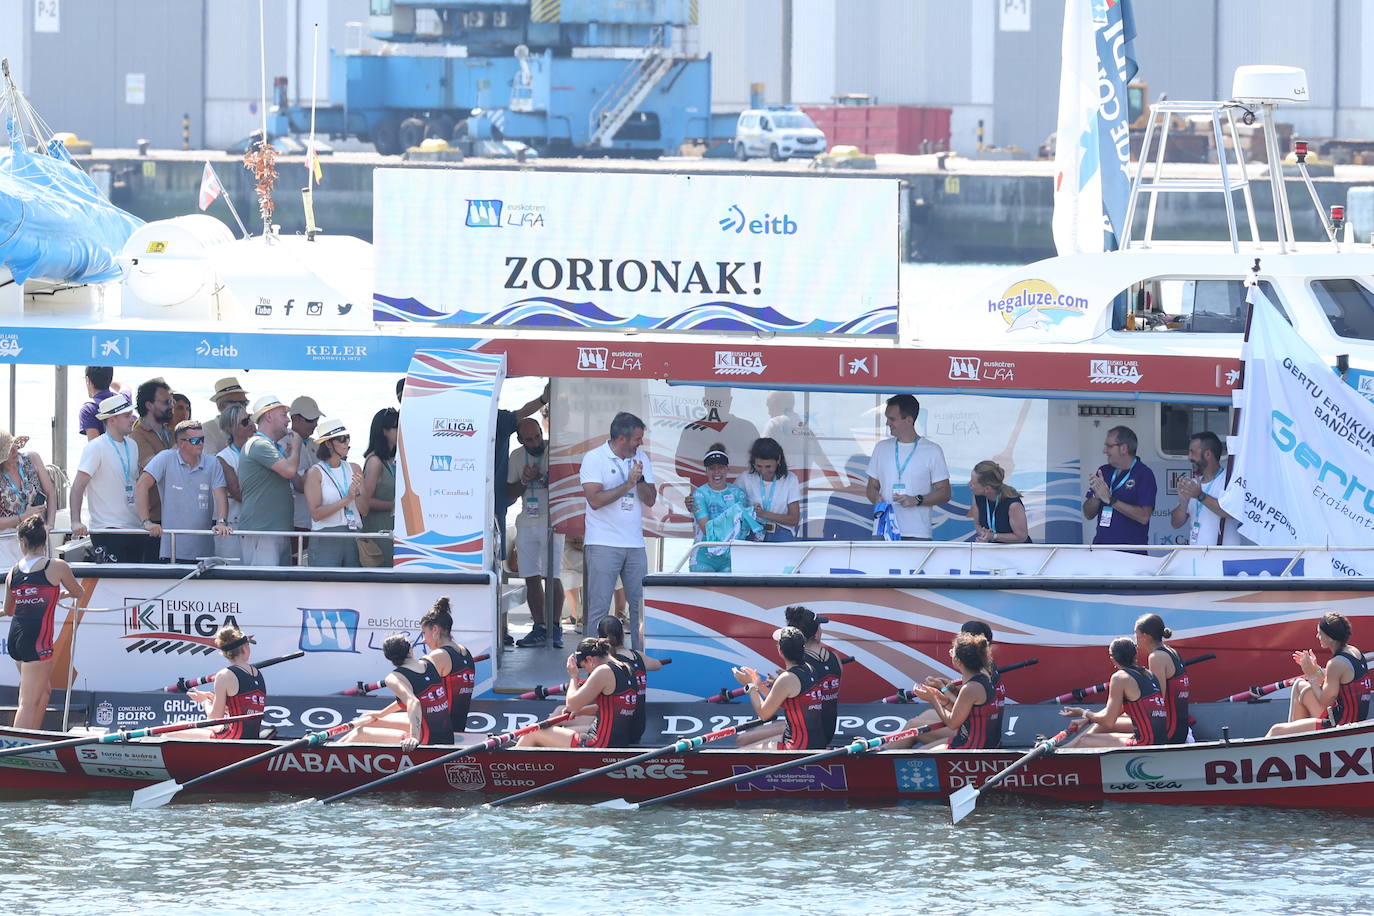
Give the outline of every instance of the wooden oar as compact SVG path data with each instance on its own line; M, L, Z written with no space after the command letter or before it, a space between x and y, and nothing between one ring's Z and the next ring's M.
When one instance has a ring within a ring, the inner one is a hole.
M919 699L915 692L918 685L914 685L910 690L901 689L894 695L882 698L879 702L887 704L902 704L915 702ZM999 675L1038 664L1039 658L1031 658L1023 661L995 669ZM949 683L945 689L956 689L962 685L962 680L954 680Z
M251 714L215 719L209 719L155 726L132 730L123 730L101 735L64 739L36 744L8 747L0 750L0 757L21 756L38 752L98 744L120 743L134 739L200 727L210 727L257 718L259 714Z
M670 754L684 754L693 752L705 744L741 733L757 727L768 721L756 718L736 726L732 726L691 738L683 738L667 746L646 752L636 756L568 777L509 796L497 799L489 803L492 808L535 796L600 775L608 773Z
M305 747L318 745L344 734L360 725L365 717L360 717L349 722L339 724L331 728L310 733L303 737L194 778L181 785L172 779L136 791L131 801L131 808L153 808L165 805L182 790L205 783L238 770L255 765L276 756Z
M1108 682L1103 682L1089 687L1076 689L1070 692L1050 699L1043 702L1050 703L1068 703L1082 700L1108 690ZM1183 661L1185 668L1216 658L1215 654L1209 653Z
M336 802L451 761L483 751L494 750L512 743L521 736L574 718L572 713L565 712L522 728L500 735L492 736L482 742L464 747L452 752L403 770L388 775L329 797L322 801L326 804Z
M175 693L179 692L183 693L191 689L213 682L217 673L191 679L179 678L178 683L160 688L162 692ZM302 649L288 654L263 661L253 663L256 668L260 669L303 657L305 653Z
M351 696L364 696L381 688L384 682L379 680L375 682L368 682L358 681L354 687L351 687L339 692L340 695ZM489 660L491 655L487 652L473 657L474 664Z
M855 739L849 744L781 763L740 773L711 782L640 802L629 802L624 799L615 799L600 803L595 807L622 810L636 810L692 796L704 792L837 757L863 754L878 749L884 745L922 734L935 726L927 725L878 737L865 739Z
M956 824L974 810L977 800L981 793L996 786L1013 773L1038 758L1050 753L1079 731L1087 723L1080 721L1075 721L1054 737L1045 740L1011 764L984 782L981 787L965 786L958 790L950 796L952 823Z
M1245 691L1223 698L1217 702L1247 702L1261 698L1267 695L1292 686L1299 680L1305 679L1305 674L1261 686L1251 686ZM1374 653L1368 653L1364 657L1367 662L1374 659Z
M746 690L742 685L734 688L723 688L715 694L701 698L701 701L712 703L730 703L735 699L745 694ZM841 663L845 665L849 664L855 661L855 657L841 657Z

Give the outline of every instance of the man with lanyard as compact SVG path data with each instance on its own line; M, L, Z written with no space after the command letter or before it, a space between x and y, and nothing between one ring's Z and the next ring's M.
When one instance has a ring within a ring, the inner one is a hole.
M931 508L951 500L951 488L942 447L916 434L916 422L919 412L919 401L911 394L900 394L887 399L885 412L888 428L893 436L876 444L868 465L867 498L873 505L888 503L892 508L889 517L893 539L930 541L933 536Z
M1103 449L1108 461L1091 475L1082 510L1085 518L1098 520L1093 545L1148 545L1150 519L1154 509L1157 487L1154 474L1136 455L1138 444L1137 436L1128 426L1116 426L1107 431Z
M105 433L89 442L83 451L70 493L70 516L73 535L79 538L91 534L92 557L95 562L128 563L156 562L158 544L141 533L113 534L90 533L92 529L136 529L140 527L135 505L135 486L139 472L137 448L129 436L135 417L133 405L122 393L102 400L97 416L105 425ZM89 491L91 506L91 530L82 522L83 503Z
M617 577L621 580L628 600L630 647L642 651L641 625L643 581L648 569L643 534L643 507L655 505L657 493L649 457L641 449L646 424L634 414L619 412L611 422L608 441L585 456L580 469L580 479L586 501L584 545L587 592L585 623L587 634L594 635L601 620L609 614Z
M180 535L175 538L175 555L171 536L163 533L163 525L152 521L147 514L151 493L160 491L164 527L176 530L194 530L209 531L221 538L231 533L227 522L228 500L226 482L221 463L216 457L205 454L202 427L198 421L186 420L178 424L175 431L176 448L159 453L148 464L140 475L136 487L136 506L141 517L141 524L151 538L160 539L160 557L171 562L194 564L198 558L215 554L215 543L210 534Z
M158 377L144 382L137 388L135 405L139 418L128 436L137 448L137 465L136 478L156 455L173 447L173 438L169 425L174 407L170 388L164 379ZM155 523L162 522L160 496L155 489L150 495L147 517ZM148 559L156 561L156 550Z
M241 492L240 529L244 566L278 566L284 564L289 552L288 537L253 534L260 531L291 532L293 525L292 482L297 474L300 440L289 428L288 408L272 395L260 397L254 405L252 416L259 430L241 449L238 471Z
M300 439L297 474L292 482L293 496L293 528L297 531L311 531L313 526L310 511L307 505L304 487L307 471L320 460L317 455L317 441L313 438L323 413L312 397L303 395L294 399L289 407L290 428ZM293 562L295 558L295 546L293 542Z
M1220 507L1219 498L1224 490L1224 477L1221 473L1220 460L1223 454L1223 447L1218 436L1208 430L1194 434L1190 439L1188 456L1194 474L1180 478L1177 485L1179 503L1171 512L1171 522L1174 528L1181 528L1191 520L1189 535L1189 545L1237 545L1242 543L1236 524L1227 524L1232 518Z
M551 532L549 509L548 450L540 423L531 417L519 421L516 436L521 445L510 454L506 483L508 500L522 499L521 510L516 520L516 545L517 573L525 579L527 601L533 623L532 631L515 644L523 648L541 645L547 640L556 648L563 647L560 617L562 600L560 570L549 571L549 543L552 536L554 564L561 567L565 537Z

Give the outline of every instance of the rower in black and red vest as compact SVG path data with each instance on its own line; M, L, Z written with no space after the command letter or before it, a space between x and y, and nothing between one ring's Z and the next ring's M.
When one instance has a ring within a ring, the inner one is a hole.
M815 688L821 695L823 715L813 740L821 742L818 747L826 747L835 735L838 717L838 704L842 663L838 655L822 645L820 624L829 622L828 618L817 615L805 606L790 606L785 609L786 624L801 631L806 638L805 662L810 668ZM786 720L763 725L737 737L736 744L742 748L753 748L761 745L776 746L777 740L784 734Z
M262 672L251 664L251 653L255 640L231 625L220 628L214 638L216 646L230 663L213 676L214 691L210 692L193 689L188 691L188 698L201 703L207 718L213 719L257 713L259 718L230 723L216 728L188 729L177 734L181 739L256 739L260 737L261 715L266 709L267 692Z
M612 648L612 654L617 658L630 664L636 683L638 699L633 725L627 737L630 744L638 744L641 740L647 724L647 672L659 670L664 666L660 660L624 646L624 626L620 619L614 616L608 616L600 621L597 628L599 636L608 640Z
M476 676L475 662L472 653L464 646L454 641L451 634L453 623L449 598L443 595L435 603L432 609L421 618L420 627L426 646L431 650L426 657L436 667L443 679L449 694L452 728L455 735L465 733L472 698L475 690Z
M402 705L405 715L405 730L397 729L385 710L363 717L363 723L336 743L396 743L398 735L403 735L399 742L402 749L409 750L421 744L453 744L454 738L449 693L443 677L432 661L414 656L411 638L403 634L394 634L383 641L382 650L387 660L397 667L383 679L383 684L390 688Z
M594 703L597 718L585 737L573 729L560 726L552 726L521 736L519 746L608 748L628 746L638 703L638 687L631 664L613 656L610 642L604 638L589 638L581 640L574 654L568 656L567 668L570 679L565 695L565 708L576 711ZM579 682L578 674L586 672L587 678Z
M1164 643L1173 634L1158 614L1141 615L1135 625L1135 636L1140 652L1146 657L1146 666L1161 687L1166 709L1166 734L1164 743L1173 744L1187 743L1190 728L1189 721L1190 679L1185 665L1176 650Z
M1268 736L1292 734L1354 723L1368 718L1374 682L1363 654L1359 649L1349 644L1352 630L1349 621L1341 613L1329 612L1318 622L1316 634L1321 647L1332 654L1324 669L1318 666L1312 649L1295 651L1292 657L1302 670L1305 679L1294 683L1291 694L1289 721L1271 726Z
M780 712L784 715L784 728L780 737L754 746L763 749L793 750L823 748L827 746L822 688L806 658L806 635L800 630L789 625L776 631L772 634L785 669L768 687L756 670L748 667L735 668L733 672L737 680L743 684L757 717L770 720Z
M66 598L75 601L81 597L82 589L66 561L48 558L48 530L40 509L36 514L22 518L16 527L23 557L7 574L3 613L12 617L7 641L9 653L20 669L19 702L14 721L16 728L41 729L51 690L54 653L55 612L63 590Z
M916 694L929 702L939 721L952 733L947 743L932 744L929 749L984 749L1001 747L1003 703L988 672L992 666L988 639L984 636L961 631L950 648L950 657L962 674L962 684L952 701L943 689L932 685L920 685L915 688Z
M920 735L894 741L888 746L894 749L908 748L918 743L926 745L949 741L954 735L954 731L944 725L933 707L907 721L901 730L905 731L929 725L935 727ZM993 653L994 636L991 627L985 622L978 620L967 620L961 625L959 633L983 637L987 643L987 667L984 673L992 687L999 708L1005 708L1007 697L1006 687L1000 674L997 670ZM957 688L952 679L939 676L929 676L924 679L923 686L932 687L942 692L947 701L951 701L957 694ZM988 739L997 741L987 747L1001 747L1001 734Z
M1137 664L1137 644L1130 637L1121 637L1111 642L1110 655L1118 669L1108 681L1108 698L1106 707L1098 712L1089 712L1079 707L1064 707L1060 714L1091 724L1072 740L1078 746L1125 746L1163 744L1166 738L1167 713L1163 696L1155 676Z

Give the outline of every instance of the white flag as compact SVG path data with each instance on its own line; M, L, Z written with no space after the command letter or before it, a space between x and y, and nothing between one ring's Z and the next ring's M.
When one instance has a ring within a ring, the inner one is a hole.
M1240 522L1240 533L1261 546L1360 546L1374 543L1374 406L1351 387L1290 327L1261 291L1257 293L1249 339L1244 347L1244 389L1234 396L1241 413L1232 479L1220 501L1224 510ZM1334 553L1332 574L1374 576L1374 552Z

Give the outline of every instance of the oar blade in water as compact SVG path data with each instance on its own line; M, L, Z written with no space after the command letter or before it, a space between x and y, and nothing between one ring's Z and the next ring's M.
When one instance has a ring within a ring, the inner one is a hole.
M629 802L623 799L612 799L597 804L593 807L612 810L630 811L638 810L639 806L637 803Z
M957 824L975 809L980 790L972 786L964 786L950 796L950 805L953 824Z
M170 779L157 784L136 790L131 801L131 808L135 809L152 808L160 807L166 804L182 789L182 785Z

